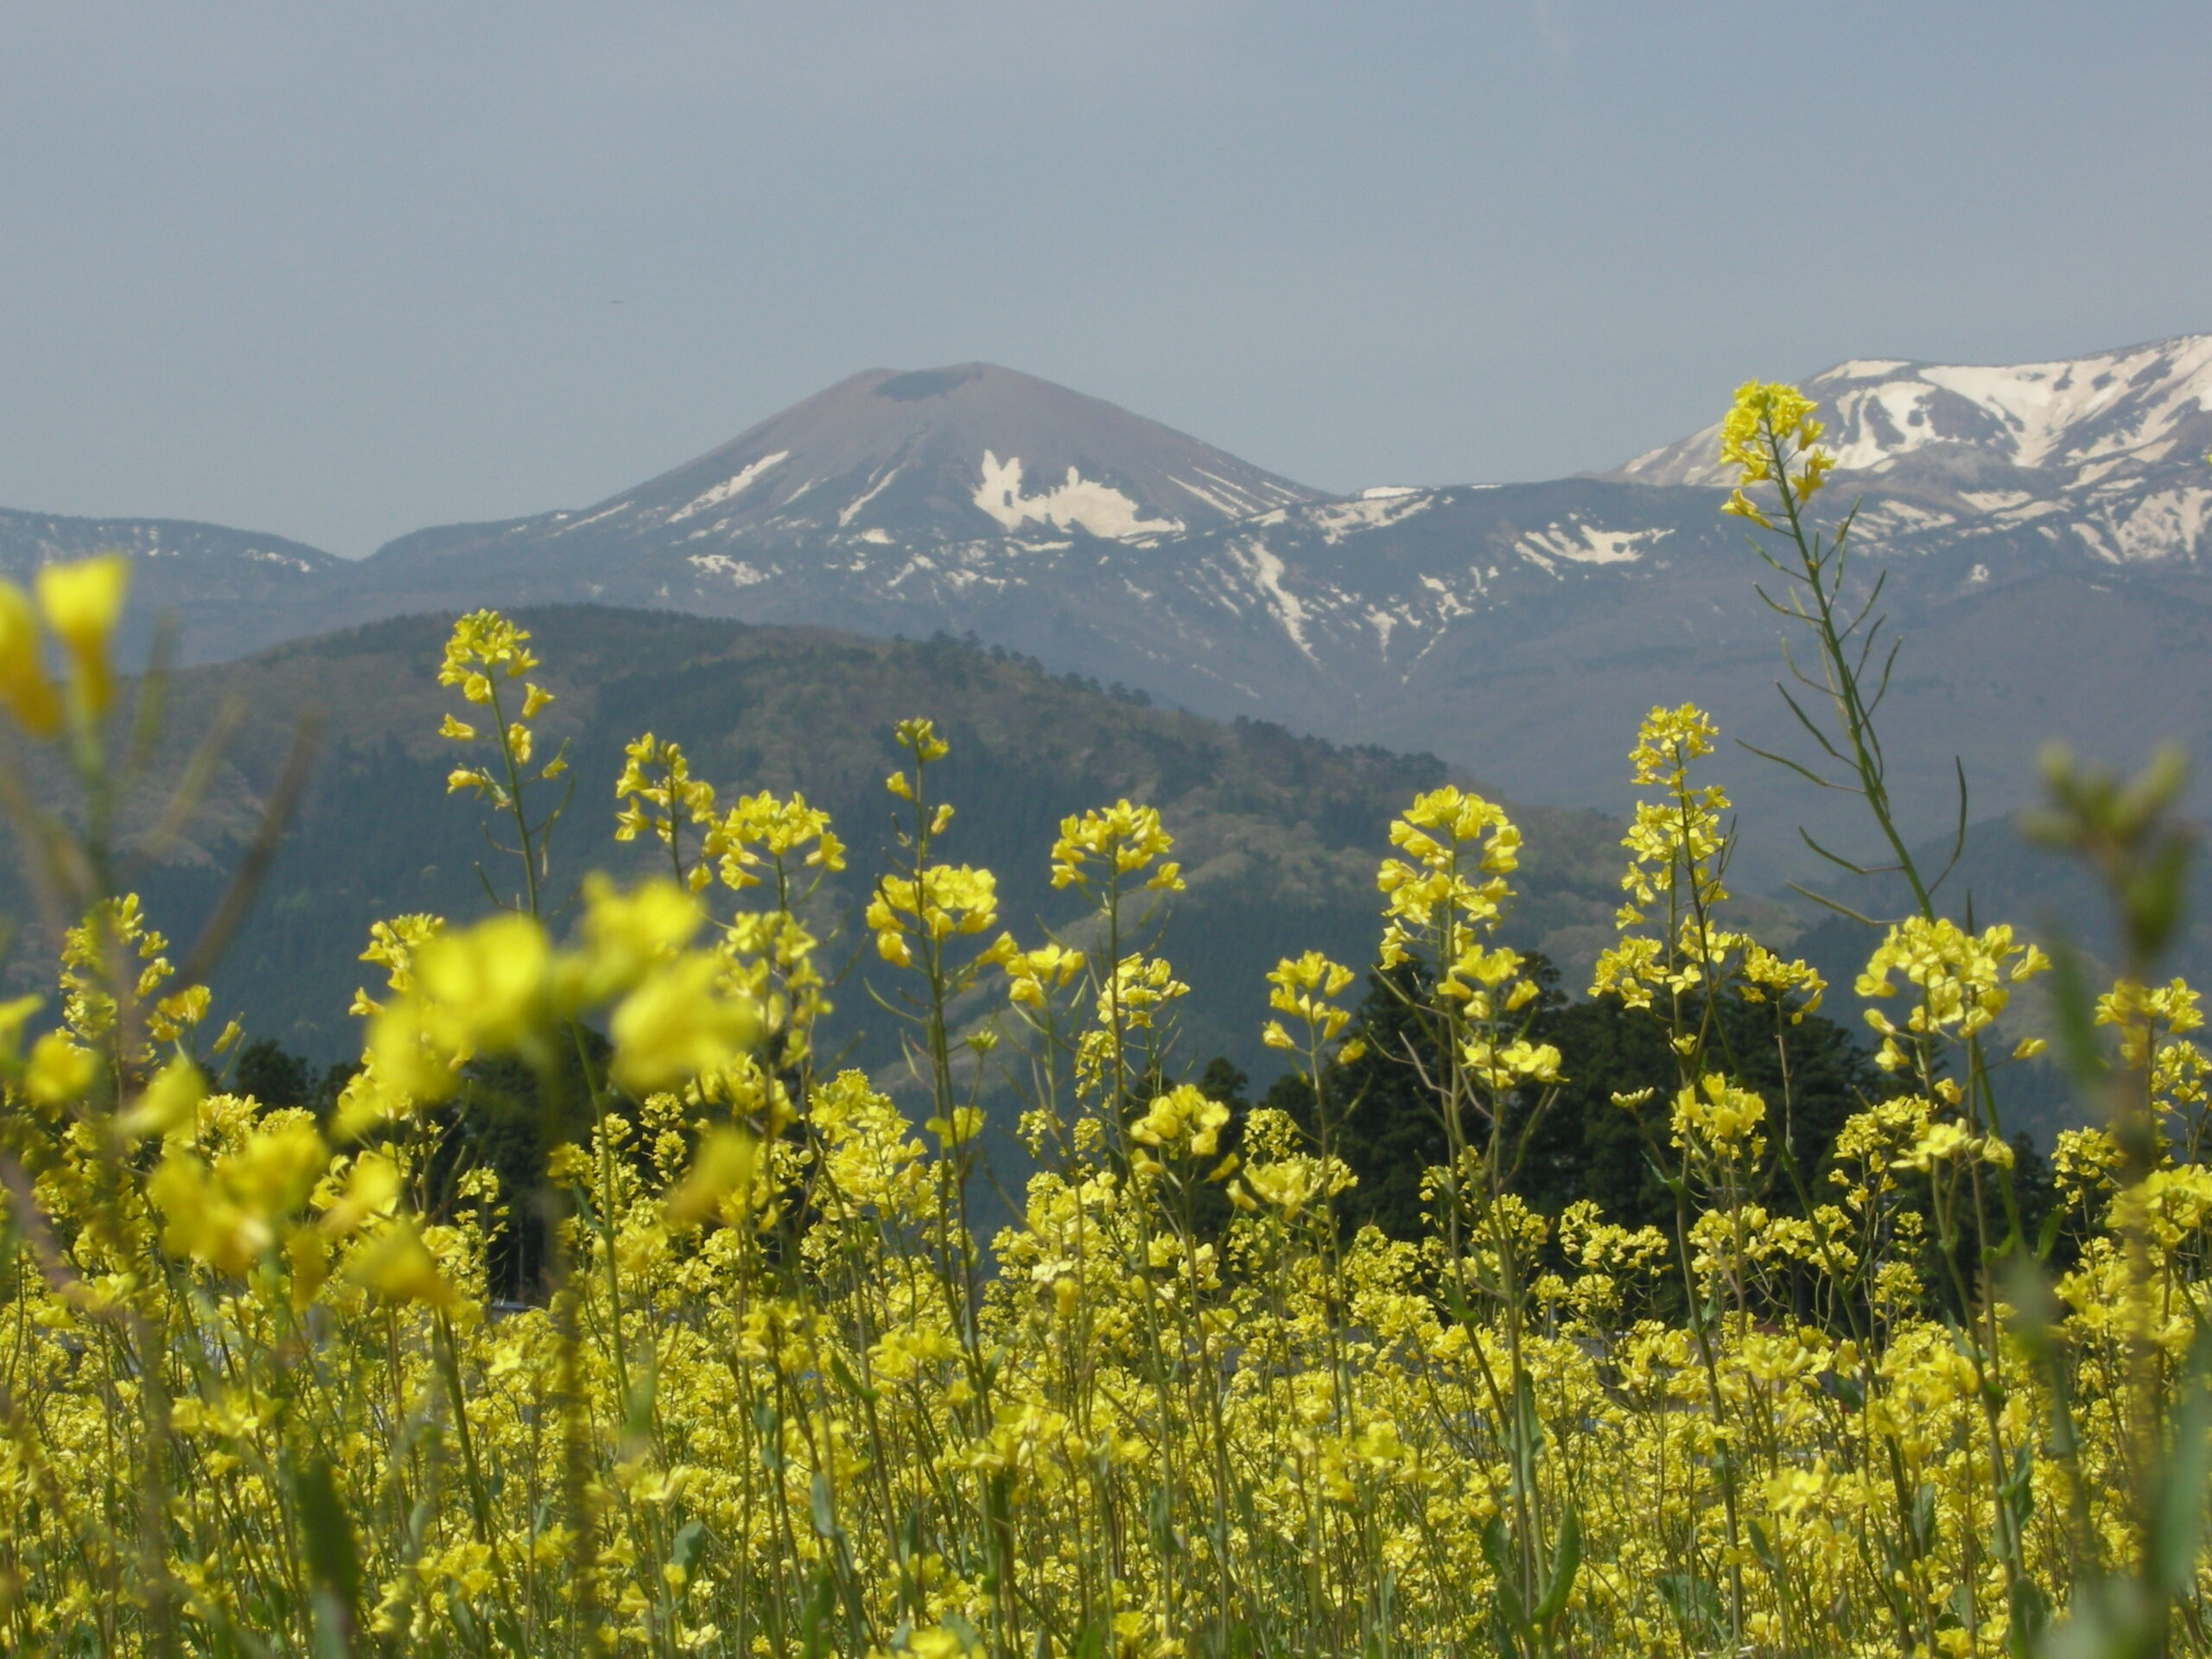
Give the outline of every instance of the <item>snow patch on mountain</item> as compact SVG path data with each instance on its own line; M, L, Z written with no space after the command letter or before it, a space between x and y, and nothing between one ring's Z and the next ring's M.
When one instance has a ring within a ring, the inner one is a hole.
M2212 489L2196 487L2159 492L2132 501L2126 514L2113 514L2110 527L2118 556L2126 563L2140 563L2192 555L2206 548L2208 530L2212 530Z
M1390 525L1422 512L1434 505L1436 497L1425 492L1411 492L1382 496L1364 495L1357 500L1318 505L1306 510L1306 515L1322 532L1325 541L1332 544L1343 541L1347 535Z
M1128 539L1138 536L1178 534L1184 527L1179 519L1145 519L1140 502L1104 481L1085 479L1071 464L1063 482L1035 496L1024 493L1024 466L1018 455L1001 461L988 448L982 461L982 479L972 497L974 505L1011 532L1032 520L1065 529L1078 529L1107 539Z
M855 518L893 481L904 468L900 466L893 466L886 471L859 496L839 512L838 521L839 528L848 527Z
M1179 476L1171 476L1171 481L1177 486L1198 499L1231 518L1248 517L1255 509L1239 496L1198 484Z
M627 497L597 512L571 521L571 515L564 512L554 515L556 520L564 521L558 524L556 533L568 534L622 512L632 505Z
M1552 558L1598 565L1633 563L1642 558L1645 550L1672 532L1665 528L1635 531L1602 531L1578 521L1567 524L1554 521L1545 531L1526 534L1516 543L1516 549L1550 569Z
M669 516L671 523L679 521L713 508L743 493L768 472L789 458L789 450L779 450L759 459L745 467L736 474L711 487Z
M259 562L276 564L303 573L311 573L317 568L308 560L289 553L264 548L250 547L243 551L246 558ZM165 552L174 555L177 550L164 550L156 546L147 549L149 556L158 556Z
M2021 467L2039 467L2051 461L2140 448L2168 433L2182 412L2212 409L2212 335L2179 343L2179 351L2149 347L2126 353L2062 362L1999 367L1933 366L1922 371L1923 378L1997 415L2012 435L2013 458Z
M1208 480L1203 485L1179 475L1170 474L1169 481L1200 502L1230 518L1248 518L1300 497L1288 491L1270 486L1250 487L1203 467L1192 469L1198 478Z
M1258 537L1243 537L1228 543L1226 550L1252 584L1264 607L1272 613L1289 639L1308 660L1318 660L1306 636L1308 612L1301 600L1284 585L1285 562Z
M742 588L769 581L775 573L760 569L747 561L722 554L701 554L690 556L687 562L703 575L726 576L732 585Z
M1955 516L1897 499L1883 499L1862 509L1854 527L1860 535L1914 533L1942 528L1957 522Z
M1447 621L1453 617L1467 613L1471 608L1446 582L1433 575L1423 574L1419 578L1421 586L1433 595L1433 609L1439 619ZM1478 590L1482 586L1478 571L1476 575Z

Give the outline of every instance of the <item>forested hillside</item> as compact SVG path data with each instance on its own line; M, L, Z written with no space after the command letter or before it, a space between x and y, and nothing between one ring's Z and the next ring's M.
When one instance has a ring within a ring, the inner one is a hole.
M1004 924L1030 942L1076 912L1049 885L1046 854L1062 816L1127 796L1160 807L1189 875L1161 948L1191 984L1182 1051L1193 1066L1220 1052L1263 1077L1264 973L1281 955L1318 946L1355 963L1370 961L1376 928L1374 874L1391 815L1446 774L1434 758L1334 746L1258 721L1214 723L957 641L870 641L822 630L753 626L667 614L578 606L526 613L556 701L542 720L546 741L568 741L575 793L552 840L555 892L566 893L586 868L644 869L659 849L613 841L613 789L625 742L646 731L679 741L721 794L798 789L832 812L853 861L818 908L832 961L864 972L855 922L887 836L893 722L925 715L951 741L942 785L959 811L944 854L997 872ZM508 882L513 861L487 846L475 798L446 793L454 748L435 734L449 696L435 682L448 617L399 619L176 674L168 688L161 779L179 775L186 753L231 709L238 721L200 809L176 842L151 849L135 878L156 924L181 942L191 938L251 836L305 710L323 721L314 779L254 909L216 981L217 1011L320 1061L343 1058L358 1042L346 1004L372 971L357 960L372 921L405 912L479 914L487 903L478 867ZM1575 970L1610 932L1619 827L1595 814L1522 810L1529 850L1512 934ZM834 1037L871 1062L888 1058L884 1021L856 976L837 990ZM10 963L10 983L33 988L43 978L35 931Z

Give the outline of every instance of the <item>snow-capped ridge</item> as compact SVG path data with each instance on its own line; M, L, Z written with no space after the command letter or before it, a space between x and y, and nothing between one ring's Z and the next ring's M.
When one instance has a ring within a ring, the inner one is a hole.
M2090 482L2079 473L2098 461L2164 461L2179 448L2202 451L2212 439L2212 333L2076 358L2004 365L1946 365L1891 359L1857 359L1826 370L1802 383L1828 428L1823 443L1835 454L1840 473L1896 473L1936 452L1970 450L1982 461L2056 474L2065 482ZM1611 476L1643 483L1724 486L1732 481L1718 457L1718 423L1688 437L1637 456Z
M2212 334L2196 334L2082 357L2005 365L1946 365L1888 359L1853 359L1803 382L1827 428L1821 444L1835 456L1839 490L1868 499L1858 524L1862 533L1882 537L1986 536L2048 518L2050 535L2069 537L2092 557L2108 563L2195 557L2212 549L2212 531L2198 502L2209 481L2203 455L2212 446ZM1630 482L1724 488L1734 481L1718 457L1718 425L1633 459L1610 477Z

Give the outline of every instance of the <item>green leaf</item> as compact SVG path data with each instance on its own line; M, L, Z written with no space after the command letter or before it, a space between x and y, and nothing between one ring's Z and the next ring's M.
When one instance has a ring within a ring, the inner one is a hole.
M671 1560L689 1575L700 1556L705 1533L703 1522L695 1518L679 1529L672 1541Z
M2009 1596L2010 1624L2031 1643L2050 1625L2051 1611L2050 1601L2041 1587L2032 1580L2023 1575L2013 1581Z
M1770 1573L1779 1573L1781 1569L1777 1554L1767 1532L1755 1517L1747 1522L1751 1546L1755 1557Z
M2199 1327L2184 1373L2191 1387L2174 1424L2175 1447L2164 1463L2152 1516L2149 1567L2157 1592L2171 1599L2183 1596L2191 1585L2208 1484L2212 1478L2212 1327Z
M1924 1556L1933 1552L1936 1546L1937 1521L1936 1489L1931 1485L1923 1484L1916 1491L1907 1522L1919 1554Z
M1481 1535L1482 1549L1494 1575L1497 1611L1513 1634L1526 1641L1533 1633L1510 1562L1510 1546L1502 1518L1493 1514L1484 1524Z
M878 1403L881 1397L880 1390L864 1384L859 1381L841 1356L832 1354L830 1358L830 1367L834 1378L849 1392L870 1404Z
M835 1586L826 1566L817 1566L811 1592L802 1611L801 1623L801 1650L807 1659L817 1659L825 1651L824 1626L835 1599Z
M293 1470L292 1485L301 1516L303 1554L313 1592L315 1648L321 1659L344 1659L352 1653L359 1596L359 1563L356 1542L327 1458L317 1456Z
M1581 1560L1581 1535L1577 1511L1570 1506L1564 1515L1545 1592L1532 1616L1535 1623L1546 1625L1558 1618L1565 1611Z
M780 1431L780 1417L773 1407L765 1401L754 1405L753 1415L755 1425L761 1436L761 1456L764 1466L772 1471L781 1471L785 1463Z
M2092 1094L2101 1086L2107 1068L2097 1047L2094 1020L2094 998L2081 956L2066 940L2056 938L2051 941L2052 988L2046 1000L2056 1015L2060 1058L2077 1086Z
M633 1444L649 1440L657 1395L657 1370L651 1344L647 1344L642 1351L639 1370L632 1379L624 1401L624 1436Z
M2023 1444L2016 1450L2011 1471L2002 1484L2000 1493L2011 1516L2015 1540L2025 1534L2031 1518L2033 1504L2032 1475L2033 1471L2032 1448Z

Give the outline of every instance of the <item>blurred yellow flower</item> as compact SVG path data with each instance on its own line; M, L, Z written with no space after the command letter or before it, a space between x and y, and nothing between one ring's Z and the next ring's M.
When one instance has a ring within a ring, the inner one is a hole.
M73 563L43 564L37 572L35 584L40 607L47 622L70 658L76 687L87 711L95 717L105 712L112 698L113 685L109 646L122 613L130 573L129 560L121 554L109 554Z

